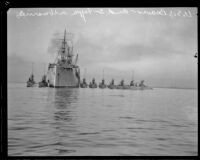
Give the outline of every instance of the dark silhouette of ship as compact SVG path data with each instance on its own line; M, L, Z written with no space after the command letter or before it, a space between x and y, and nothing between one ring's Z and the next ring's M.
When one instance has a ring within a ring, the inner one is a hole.
M97 85L95 81L95 77L94 79L93 77L92 82L90 82L89 87L90 88L97 88Z
M27 82L27 87L35 87L36 83L34 79L33 70L33 62L32 65L32 72Z
M88 86L88 85L85 78L83 78L83 80L81 84L80 85L81 88L87 88Z
M48 87L48 84L46 80L46 75L43 75L42 80L43 81L39 82L39 87Z

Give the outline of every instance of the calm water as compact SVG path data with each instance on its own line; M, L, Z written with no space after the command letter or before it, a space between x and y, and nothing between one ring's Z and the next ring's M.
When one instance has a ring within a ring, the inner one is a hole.
M171 89L158 89L141 91L100 89L72 89L36 88L25 88L26 84L8 83L8 156L57 156L112 155L121 156L125 155L136 156L146 156L169 155L186 156L197 155L197 90Z

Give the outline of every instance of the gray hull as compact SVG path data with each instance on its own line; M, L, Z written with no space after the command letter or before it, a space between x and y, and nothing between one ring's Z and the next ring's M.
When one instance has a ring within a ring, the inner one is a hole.
M128 89L135 90L152 90L153 88L146 86L142 87L138 86L139 87L134 86L130 86L130 88Z
M109 85L108 88L111 89L119 89L132 90L152 90L153 88L146 86L141 87L139 86L132 86L126 85L122 86L116 85Z
M49 87L67 87L72 88L70 87L74 88L79 87L80 79L78 73L78 68L65 68L58 65L54 65L53 67L49 68L48 73L48 81Z

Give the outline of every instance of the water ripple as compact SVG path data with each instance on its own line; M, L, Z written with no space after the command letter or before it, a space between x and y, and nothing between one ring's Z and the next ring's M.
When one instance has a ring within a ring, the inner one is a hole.
M38 88L26 88L25 84L20 87L11 86L8 90L8 155L11 156L45 156L66 156L96 155L133 156L164 156L177 155L196 156L198 152L197 94L195 90L162 89L158 89L151 91L133 92L107 89L103 90L97 89L93 90L89 89L62 89L48 88L44 89Z

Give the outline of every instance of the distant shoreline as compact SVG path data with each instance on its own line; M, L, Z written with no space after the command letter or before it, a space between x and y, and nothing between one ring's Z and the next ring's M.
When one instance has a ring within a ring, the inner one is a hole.
M174 89L193 89L194 90L198 88L190 88L176 87L164 87L156 86L152 86L150 87L157 88L161 88ZM27 83L25 82L18 82L10 81L7 83Z

